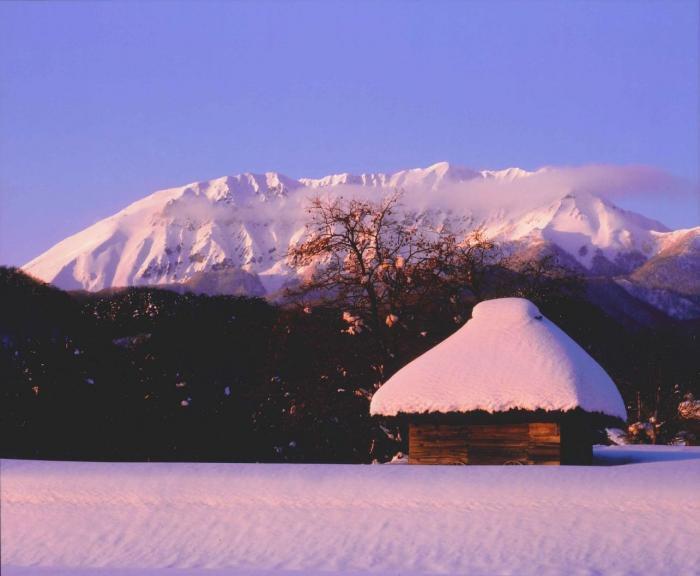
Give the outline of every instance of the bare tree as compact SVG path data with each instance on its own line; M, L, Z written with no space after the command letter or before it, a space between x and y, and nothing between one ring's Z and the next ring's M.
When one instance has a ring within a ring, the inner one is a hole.
M492 267L502 265L503 256L498 245L492 240L487 238L483 228L478 228L466 235L448 231L443 237L440 257L438 264L446 267L441 277L453 294L466 290L470 292L474 300L479 301L484 297L484 284L487 271Z
M314 197L308 206L309 221L305 238L288 252L291 264L298 269L308 268L305 282L296 293L312 294L346 308L346 321L352 324L351 330L370 329L381 341L387 330L400 323L407 310L414 310L437 298L450 298L461 292L470 291L473 297L479 298L484 269L495 251L495 245L486 239L482 231L478 230L469 235L453 230L448 220L436 227L427 216L407 213L400 209L401 191L396 191L378 201L355 199Z
M511 258L504 261L504 265L518 274L511 281L504 283L503 288L511 295L524 297L540 303L556 300L565 297L579 295L583 288L583 284L581 275L559 261L555 254L546 253L537 257L525 259Z

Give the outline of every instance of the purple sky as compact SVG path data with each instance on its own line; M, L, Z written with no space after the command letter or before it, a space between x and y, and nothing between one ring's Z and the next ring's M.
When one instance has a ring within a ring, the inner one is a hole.
M536 167L555 164L649 164L695 184L698 180L698 2L651 2L288 2L152 2L0 3L0 264L22 264L67 236L157 189L244 171L277 170L293 177L318 176L337 171L388 171L446 160L473 168ZM676 227L699 224L698 210L661 195L628 200L627 204Z

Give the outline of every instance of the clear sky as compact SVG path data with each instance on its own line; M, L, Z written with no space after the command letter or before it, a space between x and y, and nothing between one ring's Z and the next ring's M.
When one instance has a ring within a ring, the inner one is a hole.
M697 1L555 2L370 2L354 1L297 2L0 2L0 264L21 264L67 236L156 189L242 172L276 170L293 177L317 176L340 171L388 171L446 160L472 168L539 167L544 165L601 163L653 165L695 183L698 179L698 31ZM697 224L699 214L671 208L660 199L662 217L671 227Z

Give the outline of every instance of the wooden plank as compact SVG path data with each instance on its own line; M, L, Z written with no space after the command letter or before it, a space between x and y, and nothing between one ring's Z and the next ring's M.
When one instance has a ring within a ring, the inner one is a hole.
M527 438L529 431L529 424L524 423L520 424L502 424L480 425L468 425L468 431L471 438L477 438L481 440L492 439L511 439L523 437Z
M558 423L546 422L542 423L529 423L528 427L529 429L529 434L531 438L547 438L547 437L559 439L560 435L560 427Z
M414 464L468 464L468 454L467 433L465 425L411 424L409 428L409 463Z
M474 464L488 465L517 464L528 464L529 427L527 423L510 424L474 425L469 427L469 448L470 462Z
M528 449L528 455L533 464L541 464L556 465L560 464L561 458L561 446L560 427L558 423L550 422L529 423L529 433L530 443Z

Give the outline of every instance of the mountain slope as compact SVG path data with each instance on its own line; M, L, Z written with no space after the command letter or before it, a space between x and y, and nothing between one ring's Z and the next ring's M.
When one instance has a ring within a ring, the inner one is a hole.
M657 254L638 267L629 277L617 279L618 284L634 297L649 303L671 316L682 319L700 317L700 234L697 228L686 230L679 230L663 236L660 241L661 247Z
M293 179L274 172L262 174L246 173L159 191L66 239L25 265L23 270L62 288L96 290L127 285L182 285L203 291L226 292L225 278L237 278L236 294L249 289L256 294L273 292L296 275L286 263L286 250L304 235L307 216L305 205L312 195L355 195L377 198L395 189L404 190L403 204L407 210L432 213L441 218L458 218L467 229L482 226L489 237L524 249L549 243L563 250L586 274L609 277L632 274L632 283L656 288L665 281L677 288L679 275L692 274L698 267L697 241L700 228L672 233L659 222L619 208L588 186L562 182L551 184L551 168L532 172L514 168L498 171L476 171L444 163L392 173L337 174L315 179ZM697 281L688 280L695 294Z

